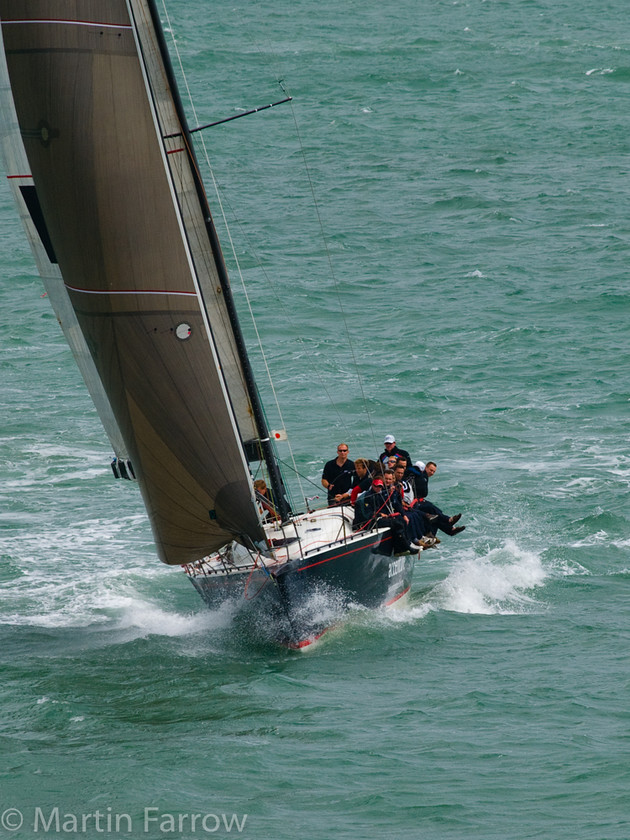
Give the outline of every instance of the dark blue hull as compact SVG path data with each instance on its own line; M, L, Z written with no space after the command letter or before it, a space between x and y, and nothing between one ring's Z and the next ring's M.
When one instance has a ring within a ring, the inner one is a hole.
M415 554L391 555L391 537L389 532L384 534L368 534L360 538L342 542L288 562L270 574L259 568L245 572L233 572L223 575L192 575L192 582L209 606L216 608L228 599L237 599L247 606L254 620L282 644L295 648L307 646L321 636L328 628L342 620L344 614L353 606L374 609L395 603L410 590Z

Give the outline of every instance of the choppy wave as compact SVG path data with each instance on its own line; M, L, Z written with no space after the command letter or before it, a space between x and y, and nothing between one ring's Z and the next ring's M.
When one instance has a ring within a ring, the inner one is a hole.
M470 552L454 563L445 580L438 584L431 594L430 599L440 609L463 613L486 614L514 614L543 608L543 604L536 599L536 593L550 576L550 570L546 569L540 555L533 551L521 549L514 541L508 540L501 546L482 556L474 555Z

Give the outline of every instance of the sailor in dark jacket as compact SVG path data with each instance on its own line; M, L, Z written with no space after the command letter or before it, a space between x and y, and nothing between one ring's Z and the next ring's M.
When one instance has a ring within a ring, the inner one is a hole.
M412 465L409 464L404 478L411 483L414 490L415 499L424 500L428 495L428 486L429 476L426 471L426 466L423 462L419 461ZM429 462L429 465L433 465L433 462ZM431 474L435 471L434 469Z
M407 466L411 465L411 457L407 451L397 447L395 439L393 435L386 435L384 439L384 445L385 449L379 456L379 462L387 464L388 458L392 457L403 458L407 461Z
M328 501L329 506L342 504L348 499L354 471L354 462L348 458L349 446L342 442L337 448L337 457L327 462L324 467L321 482L322 486L327 489Z
M414 486L417 501L415 507L425 513L438 516L434 526L438 528L448 535L456 535L464 530L465 526L454 527L461 517L461 513L450 517L427 499L429 478L434 475L437 469L435 462L428 461L422 470L420 466L422 462L416 462L408 471L408 475Z
M418 547L410 543L406 533L406 516L400 497L393 483L393 473L391 486L386 488L384 482L381 478L374 478L370 489L357 498L355 506L355 516L353 529L368 531L375 527L390 527L392 534L393 551L397 554L409 551L417 553Z

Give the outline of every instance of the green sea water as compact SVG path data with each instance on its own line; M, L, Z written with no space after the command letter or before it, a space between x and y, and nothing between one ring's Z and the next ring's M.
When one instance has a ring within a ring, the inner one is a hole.
M300 482L286 470L295 497L317 494L322 465L346 439L352 456L375 456L388 432L417 458L439 462L430 497L449 513L462 511L467 530L417 559L410 604L397 612L354 612L311 651L297 655L264 642L231 611L209 612L182 573L159 564L136 486L111 479L109 448L39 282L5 182L0 191L0 665L0 836L31 840L34 836L189 838L236 835L259 840L391 838L395 840L630 840L630 560L629 507L630 341L628 337L630 240L630 55L622 0L513 0L245 3L169 0L166 27L174 36L196 107L190 125L214 121L283 98L279 77L294 102L204 132L208 156L234 244L233 253L217 199L209 194L272 426L287 427ZM241 286L238 262L257 321L282 414L276 410ZM291 466L289 447L280 443L279 456Z

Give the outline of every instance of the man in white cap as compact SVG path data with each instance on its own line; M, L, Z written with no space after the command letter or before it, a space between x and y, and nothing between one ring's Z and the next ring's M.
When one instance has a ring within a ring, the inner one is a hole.
M380 455L378 460L382 463L388 464L387 463L388 458L393 457L406 459L408 468L412 463L411 458L408 452L397 447L395 437L389 433L384 439L384 444L385 450Z

